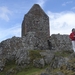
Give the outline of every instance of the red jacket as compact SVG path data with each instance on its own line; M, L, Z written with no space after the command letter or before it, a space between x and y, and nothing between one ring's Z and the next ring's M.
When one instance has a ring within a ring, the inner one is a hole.
M69 36L71 40L75 41L75 36L74 38L75 34L73 31Z

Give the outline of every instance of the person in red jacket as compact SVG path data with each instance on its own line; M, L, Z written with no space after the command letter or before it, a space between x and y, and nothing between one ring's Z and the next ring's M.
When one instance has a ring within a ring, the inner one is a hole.
M69 36L72 42L72 46L75 53L75 28L73 28L72 31Z

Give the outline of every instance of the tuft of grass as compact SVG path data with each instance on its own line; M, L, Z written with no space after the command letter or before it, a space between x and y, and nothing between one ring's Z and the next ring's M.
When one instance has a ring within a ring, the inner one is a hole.
M29 53L30 60L31 62L35 59L39 58L43 58L42 57L40 53L42 51L38 50L30 50Z
M17 67L16 66L14 58L13 60L7 60L3 71L1 73L0 71L0 75L5 75L11 70L14 72L12 73L16 72L13 70ZM11 73L10 75L12 75ZM14 75L15 75L16 74L14 74Z
M24 70L22 71L17 73L17 75L40 75L41 72L44 72L44 69L37 68L33 67L34 68L30 68L26 71Z
M52 73L52 75L57 75L58 72L60 72L64 74L65 75L75 75L75 72L71 70L68 70L64 64L61 68L58 68L50 70L50 73Z
M61 70L60 71L66 75L75 75L75 72L71 70L65 69L64 68Z
M57 56L68 57L71 53L72 52L61 50L63 51L59 51L55 52L55 56Z

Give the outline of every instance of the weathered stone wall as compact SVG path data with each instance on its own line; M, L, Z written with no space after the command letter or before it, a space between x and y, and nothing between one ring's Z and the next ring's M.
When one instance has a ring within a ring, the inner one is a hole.
M48 48L47 41L50 35L49 30L49 18L41 8L38 4L34 4L32 8L30 10L24 17L24 19L22 25L22 36L24 36L29 32L35 32L36 36L36 37L40 38L37 40L41 40L41 42L45 45L45 49L47 49Z
M38 4L33 5L33 6L30 10L25 16L22 24L23 27L22 27L22 30L25 30L24 32L22 31L22 36L25 36L25 34L27 34L27 32L36 32L37 36L41 37L39 34L39 33L43 33L48 36L45 36L45 37L49 36L49 17L45 13ZM44 36L44 35L43 36Z

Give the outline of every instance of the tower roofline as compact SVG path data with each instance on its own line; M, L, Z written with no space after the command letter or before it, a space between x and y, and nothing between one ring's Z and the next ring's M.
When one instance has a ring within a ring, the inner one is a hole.
M27 14L32 13L32 14L36 11L42 12L44 14L48 17L48 16L40 6L39 4L34 4L31 8L27 13Z

